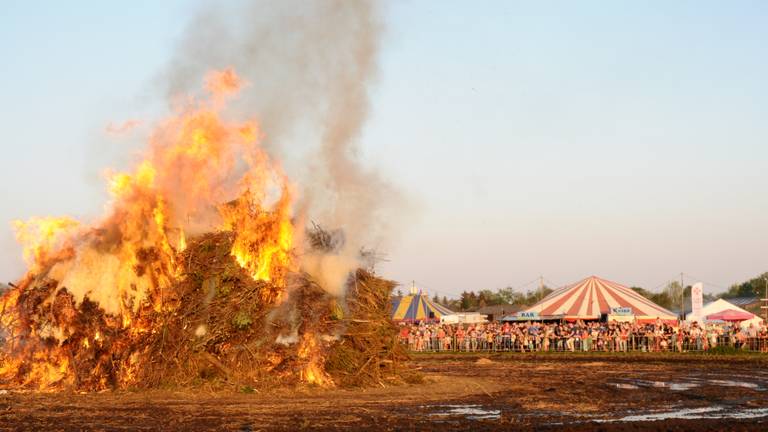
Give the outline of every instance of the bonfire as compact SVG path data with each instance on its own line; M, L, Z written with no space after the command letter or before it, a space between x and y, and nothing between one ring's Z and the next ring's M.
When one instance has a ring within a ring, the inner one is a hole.
M304 383L322 386L380 384L399 381L398 363L405 357L387 312L393 283L380 278L356 260L343 274L340 290L301 265L306 255L332 257L343 249L343 237L316 226L304 227L305 214L293 214L294 187L280 167L259 145L263 137L255 120L230 120L223 109L245 84L232 69L209 73L202 95L191 95L151 132L147 149L133 171L110 173L108 180L112 200L103 219L87 224L68 218L40 218L14 222L29 270L0 301L0 385L26 388L95 390L166 386L227 385L248 388Z

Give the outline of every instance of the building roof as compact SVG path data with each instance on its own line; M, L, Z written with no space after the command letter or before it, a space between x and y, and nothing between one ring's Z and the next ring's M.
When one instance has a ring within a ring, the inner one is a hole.
M612 308L630 308L632 316L647 318L676 319L676 314L652 302L630 288L623 285L594 276L591 276L580 281L556 290L536 304L524 311L537 313L540 317L553 316L562 317L566 319L597 319L604 314L610 314Z
M749 297L742 297L728 298L724 299L732 304L743 307L744 306L751 305L760 301L760 298L756 296L751 296Z

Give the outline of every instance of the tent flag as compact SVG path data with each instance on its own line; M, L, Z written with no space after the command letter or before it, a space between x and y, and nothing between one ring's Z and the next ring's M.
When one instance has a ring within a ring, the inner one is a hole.
M420 293L392 299L392 320L397 321L439 321L442 316L453 314L451 310L430 300L427 295Z
M628 287L595 276L591 276L575 283L556 290L540 301L523 312L536 312L541 319L552 319L556 317L567 320L582 319L599 319L602 315L613 316L621 316L625 319L638 319L651 320L660 319L664 321L677 319L676 314L654 303Z

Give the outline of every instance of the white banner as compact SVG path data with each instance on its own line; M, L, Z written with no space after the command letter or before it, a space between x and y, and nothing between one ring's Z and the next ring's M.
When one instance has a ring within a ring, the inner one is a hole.
M700 316L701 310L703 306L703 289L704 287L702 282L698 282L692 286L691 293L692 310L692 314L694 317L701 318Z

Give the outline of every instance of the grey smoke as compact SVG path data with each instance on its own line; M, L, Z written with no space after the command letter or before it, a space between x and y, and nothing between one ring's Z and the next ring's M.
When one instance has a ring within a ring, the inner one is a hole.
M298 183L300 194L298 208L307 210L308 216L326 228L343 228L348 242L338 258L304 257L310 272L325 273L324 267L330 268L330 274L321 276L327 286L345 272L338 267L354 266L354 259L362 245L383 245L382 240L390 236L390 224L402 203L402 195L375 171L360 162L359 148L361 132L370 111L369 91L377 76L377 63L382 31L379 4L369 0L333 1L282 0L209 5L191 22L164 78L169 84L168 93L172 98L198 88L202 78L209 69L233 67L249 84L233 108L241 114L253 115L264 130L266 150L283 163L287 172Z

